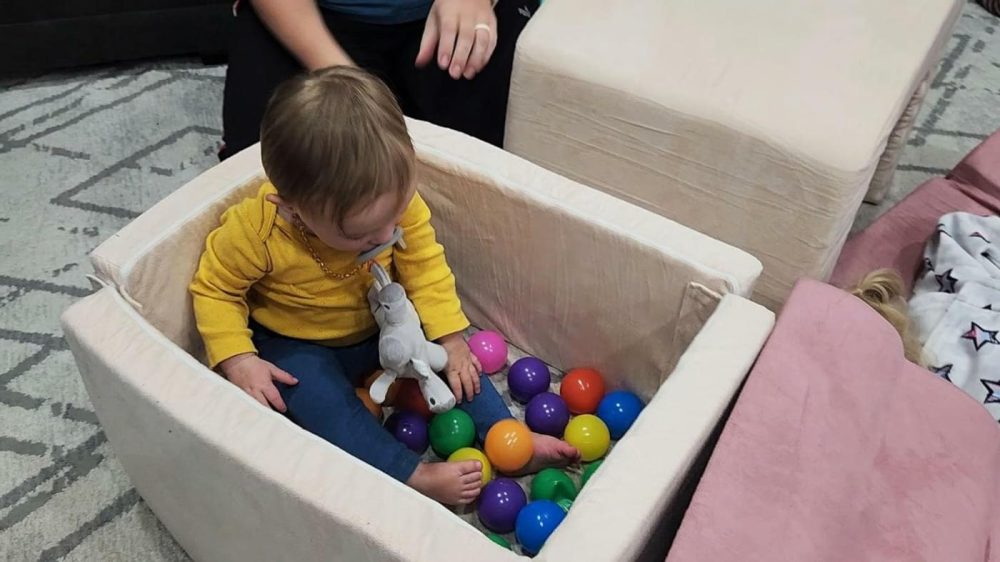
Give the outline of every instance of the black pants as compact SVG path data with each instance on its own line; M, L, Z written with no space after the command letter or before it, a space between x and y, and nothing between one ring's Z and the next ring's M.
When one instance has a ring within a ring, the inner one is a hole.
M471 80L454 80L436 65L436 56L424 69L414 67L425 21L394 25L377 25L354 21L334 12L322 10L325 23L341 46L357 64L383 79L396 95L406 115L458 130L498 146L503 142L510 77L517 38L538 5L538 0L500 0L495 9L498 22L498 43L493 55L485 68ZM282 81L303 70L298 61L283 47L258 18L248 1L240 5L231 42L223 105L224 146L219 156L223 159L257 142L261 119L271 93Z

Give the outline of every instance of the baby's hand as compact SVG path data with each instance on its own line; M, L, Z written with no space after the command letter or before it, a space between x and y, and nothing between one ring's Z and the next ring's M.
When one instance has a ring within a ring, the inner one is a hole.
M467 343L461 333L457 333L441 338L438 342L447 350L448 360L446 370L448 382L455 396L458 403L462 403L463 389L466 398L470 400L481 391L480 380L481 366L478 359L472 353Z
M228 380L242 389L263 405L284 413L287 409L273 380L293 386L299 382L290 374L252 353L245 353L227 359L219 364L219 368Z

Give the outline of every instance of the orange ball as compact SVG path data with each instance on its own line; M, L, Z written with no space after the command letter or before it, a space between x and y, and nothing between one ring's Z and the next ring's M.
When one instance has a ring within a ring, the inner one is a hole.
M561 382L560 394L566 403L570 411L575 414L587 414L594 413L605 394L605 386L602 376L597 370L589 368L577 368L568 372Z
M513 419L505 419L494 424L487 434L484 445L484 449L489 460L497 470L508 473L515 472L523 468L532 459L533 449L531 430L523 423Z
M381 370L374 372L365 379L361 388L356 388L356 394L366 407L377 419L382 420L383 413L382 406L376 403L371 399L370 392L370 387L378 377L382 374ZM385 401L387 404L391 403L391 398L395 395L392 386Z
M395 393L394 400L390 403L395 409L399 410L412 412L422 416L425 420L430 420L433 415L420 389L417 380L410 378L397 379L390 389L389 393Z
M374 402L371 398L368 388L357 388L356 393L358 397L369 411L379 420L381 421L383 413L382 411L382 407Z

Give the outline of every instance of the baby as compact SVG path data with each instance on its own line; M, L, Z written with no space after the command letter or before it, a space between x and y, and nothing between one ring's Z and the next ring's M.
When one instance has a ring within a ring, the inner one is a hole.
M375 261L394 273L415 305L428 338L441 344L448 353L446 377L460 407L473 417L480 441L495 422L512 416L461 335L469 325L456 293L455 280L430 222L430 210L415 189L415 155L400 108L388 88L373 76L355 68L335 67L298 76L277 88L260 125L262 163L269 179L254 197L240 202L223 213L220 226L210 234L191 288L198 327L204 341L210 365L262 404L285 414L294 422L376 468L436 500L451 505L472 503L479 493L482 466L478 462L426 463L386 431L355 394L355 387L379 368L377 327L366 300L372 278L355 262L359 254L390 241L396 226L401 226L406 247L384 250ZM534 455L524 473L579 461L578 450L551 436L534 434Z

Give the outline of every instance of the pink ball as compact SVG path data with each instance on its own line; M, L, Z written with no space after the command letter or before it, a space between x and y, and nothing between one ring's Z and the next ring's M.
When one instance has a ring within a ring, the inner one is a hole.
M480 331L473 335L469 340L469 345L472 352L479 360L485 373L492 374L501 370L507 362L508 348L506 343L501 335L496 332L490 331Z

